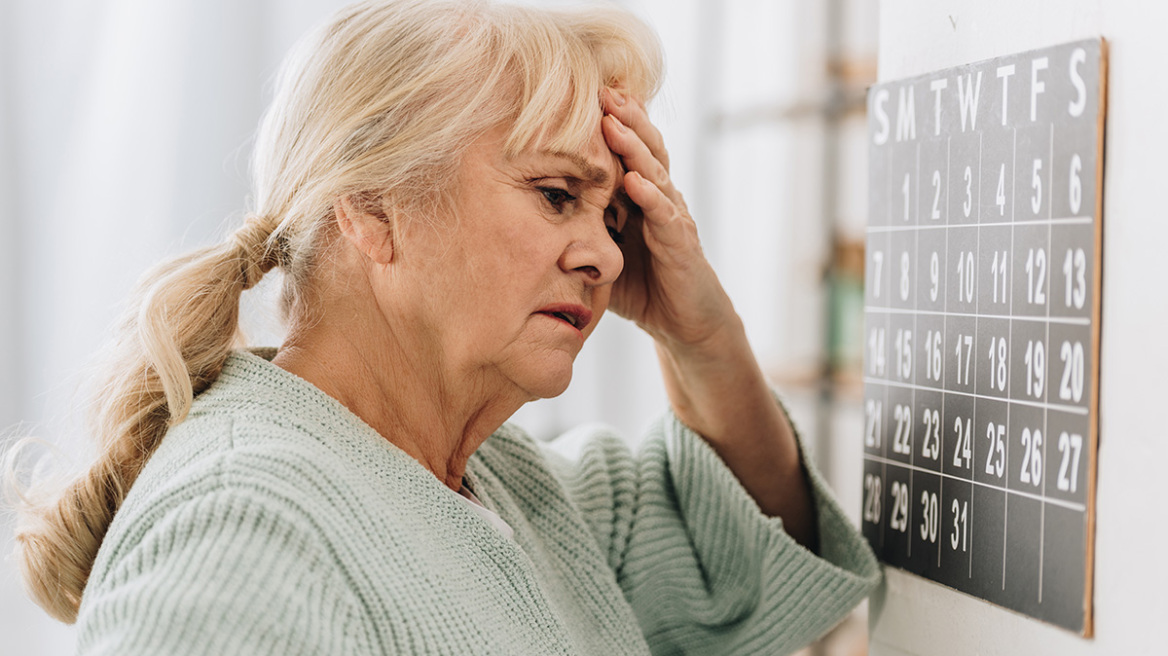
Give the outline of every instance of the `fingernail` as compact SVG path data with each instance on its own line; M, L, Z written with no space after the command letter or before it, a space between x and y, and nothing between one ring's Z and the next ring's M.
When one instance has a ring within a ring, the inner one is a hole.
M627 131L627 127L618 119L614 115L610 114L608 116L610 117L619 131L623 133Z
M615 105L619 107L624 105L626 101L625 97L619 92L609 87L609 93Z

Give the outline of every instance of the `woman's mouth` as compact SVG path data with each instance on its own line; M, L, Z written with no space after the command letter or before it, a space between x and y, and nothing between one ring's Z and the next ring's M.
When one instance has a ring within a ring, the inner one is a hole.
M571 304L554 304L540 309L538 313L547 315L563 322L569 325L577 330L582 331L589 325L592 319L592 312L586 308L582 306Z

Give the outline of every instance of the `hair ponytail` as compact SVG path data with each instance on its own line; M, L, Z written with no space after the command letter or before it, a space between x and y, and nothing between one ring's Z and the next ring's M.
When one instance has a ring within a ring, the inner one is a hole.
M275 225L253 216L225 242L166 262L144 276L113 341L107 375L95 389L91 424L99 442L99 457L85 473L70 483L59 497L41 506L26 497L15 532L16 555L29 593L50 615L68 624L75 621L82 593L106 530L130 488L169 427L186 418L194 396L206 389L218 376L231 348L237 341L240 292L255 285L279 260L272 235Z

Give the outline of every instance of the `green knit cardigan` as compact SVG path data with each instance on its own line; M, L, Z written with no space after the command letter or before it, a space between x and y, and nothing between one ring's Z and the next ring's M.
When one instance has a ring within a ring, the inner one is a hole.
M527 656L685 654L746 656L789 653L823 634L874 588L880 578L878 563L810 466L821 545L818 556L793 542L777 519L765 517L709 445L670 414L657 423L635 456L617 436L603 427L580 428L588 439L578 459L558 456L513 426L504 425L468 461L468 478L480 500L515 529L509 540L422 466L321 390L250 352L232 353L219 379L195 400L189 418L169 431L129 493L104 539L81 602L78 653L85 655L205 654L336 655L391 654Z

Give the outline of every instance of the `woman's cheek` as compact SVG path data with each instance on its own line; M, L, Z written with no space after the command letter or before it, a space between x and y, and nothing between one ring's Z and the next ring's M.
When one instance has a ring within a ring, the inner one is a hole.
M587 339L595 329L600 321L609 304L612 292L612 284L595 289L592 296L592 306L593 316L592 320L583 332L585 338Z

